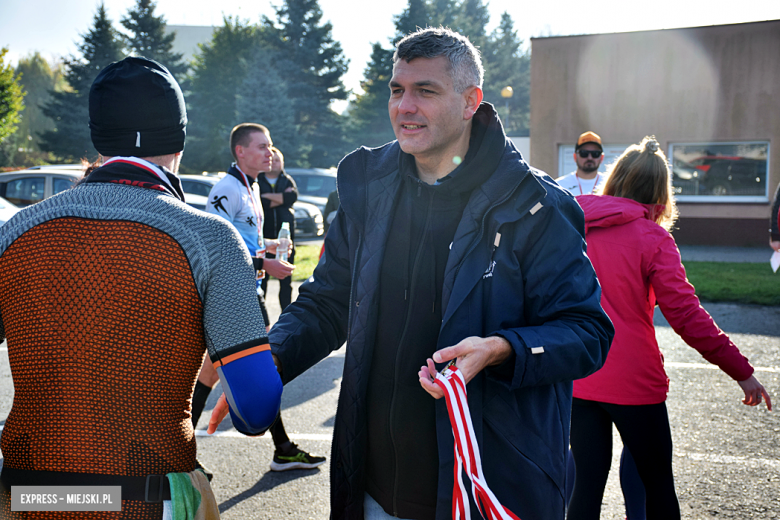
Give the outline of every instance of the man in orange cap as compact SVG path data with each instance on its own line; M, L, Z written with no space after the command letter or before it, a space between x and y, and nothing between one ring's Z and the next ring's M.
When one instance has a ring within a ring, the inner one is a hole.
M606 176L598 171L604 157L601 139L599 135L591 131L586 131L579 136L575 149L574 158L577 165L576 171L556 179L557 184L568 190L575 196L579 195L595 193L599 190L606 180Z

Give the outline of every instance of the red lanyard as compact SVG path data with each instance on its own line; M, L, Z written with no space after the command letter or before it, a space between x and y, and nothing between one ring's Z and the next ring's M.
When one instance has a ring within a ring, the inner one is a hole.
M591 194L592 194L598 185L598 183L600 175L598 172L591 192ZM580 181L578 176L575 171L575 177L577 180L581 195L584 195Z
M236 169L241 173L243 181L248 192L253 210L256 217L256 221L258 232L259 237L258 242L259 243L262 236L262 216L256 205L254 194L251 189L246 175L242 172L236 164Z
M482 517L491 520L521 520L514 513L502 506L488 486L483 473L479 449L475 436L467 399L465 381L461 372L455 365L447 367L442 373L437 374L434 383L444 391L446 402L455 440L455 459L452 516L453 520L470 520L470 511L467 492L463 483L462 472L464 468L472 486L472 494ZM487 517L484 510L487 509Z

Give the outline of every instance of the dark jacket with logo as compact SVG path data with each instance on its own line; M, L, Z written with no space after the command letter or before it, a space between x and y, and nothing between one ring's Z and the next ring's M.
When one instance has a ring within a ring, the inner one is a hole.
M297 201L299 193L294 180L286 173L282 171L277 179L276 184L273 186L269 183L264 174L260 174L256 179L261 195L265 193L279 193L283 194L283 204L272 208L270 200L262 197L260 199L263 207L264 215L263 234L265 238L277 238L283 222L288 222L290 225L291 236L294 240L294 213L293 204ZM288 192L286 190L291 187L293 189Z
M434 350L455 344L466 337L500 335L509 341L515 353L505 365L484 370L467 385L469 401L486 480L502 504L521 518L562 519L565 513L565 472L573 380L590 374L602 366L614 330L601 307L599 285L585 252L583 214L576 201L543 173L530 169L511 142L506 139L496 171L472 191L456 228L443 275L441 295L441 322ZM368 425L367 394L379 322L380 283L385 256L397 253L387 250L387 239L398 198L404 193L404 179L399 172L400 147L396 141L377 149L360 148L340 163L338 183L341 207L325 241L325 257L270 334L271 347L281 361L284 382L292 380L344 342L348 342L332 447L331 478L331 517L362 520L367 476ZM453 478L453 437L444 399L434 402L438 465L436 519L451 517ZM471 499L472 515L479 515ZM491 107L481 107L495 117Z

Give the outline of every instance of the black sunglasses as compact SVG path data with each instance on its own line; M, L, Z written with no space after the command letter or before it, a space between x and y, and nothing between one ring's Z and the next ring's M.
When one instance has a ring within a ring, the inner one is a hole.
M581 150L577 152L579 156L580 157L584 159L589 157L588 156L592 157L591 158L595 159L601 156L603 152L602 151L592 150Z

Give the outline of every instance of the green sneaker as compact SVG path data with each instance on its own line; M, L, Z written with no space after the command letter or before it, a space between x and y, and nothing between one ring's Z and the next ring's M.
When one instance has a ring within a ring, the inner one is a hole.
M272 471L284 471L296 469L312 469L324 464L327 458L320 456L312 455L302 450L295 444L291 444L290 450L282 454L276 449L270 467Z

